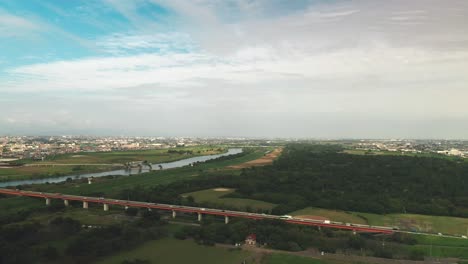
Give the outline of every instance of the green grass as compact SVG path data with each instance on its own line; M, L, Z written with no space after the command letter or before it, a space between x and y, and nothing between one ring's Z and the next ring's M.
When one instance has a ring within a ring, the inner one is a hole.
M93 172L110 171L118 168L122 168L124 163L135 161L148 161L151 163L158 163L169 162L196 156L219 154L227 149L218 147L197 146L193 147L170 149L141 150L135 151L120 151L108 152L86 153L64 154L50 157L43 161L22 160L23 162L30 163L28 166L22 166L10 168L0 168L0 181L32 179L63 176L64 175L71 175L88 173ZM192 154L169 153L168 150L185 151L192 151Z
M24 166L13 168L0 168L0 181L22 180L27 179L35 179L52 177L56 177L66 175L73 175L94 172L107 171L112 170L118 168L118 166L94 165L79 166L73 165L62 165L58 166L48 165L42 166Z
M103 264L120 263L125 260L142 259L148 260L152 263L160 263L183 264L191 263L192 264L221 264L235 264L242 263L243 260L249 258L249 253L244 251L232 250L222 248L197 245L195 242L187 240L163 239L161 240L153 241L146 243L138 248L115 255L104 259L98 263Z
M456 247L464 247L468 248L468 239L464 239L445 237L434 236L420 235L413 235L413 237L417 239L418 244L425 245L447 246Z
M249 207L255 210L270 210L277 205L270 203L256 200L239 198L224 198L223 196L234 192L234 189L230 189L227 191L217 191L214 189L209 189L183 194L185 196L192 196L197 203L202 203L213 204L219 207L227 206L230 208L237 208L240 210L244 210Z
M395 214L381 215L366 213L353 213L367 218L370 225L398 226L403 229L409 230L413 230L436 233L440 233L454 235L459 235L466 234L468 227L468 218L441 216L436 216L413 214Z
M328 263L324 261L316 259L298 256L286 254L275 253L266 257L266 258L263 263L266 264L323 264Z
M267 256L262 260L262 264L357 264L358 262L349 261L345 260L340 260L318 259L300 256L295 255L291 254L278 253L274 253Z
M326 217L333 221L372 225L377 226L398 226L401 230L417 231L435 233L441 233L449 235L455 235L459 236L467 234L468 226L468 218L453 217L445 216L437 216L413 214L393 214L381 215L368 213L354 212L348 212L310 207L289 213L291 215L312 215Z
M412 235L417 241L417 245L411 246L406 246L411 250L417 249L424 252L426 256L439 257L439 258L454 257L468 259L468 239L452 238L435 236L421 235Z
M297 216L303 216L308 215L315 216L319 216L327 218L333 221L336 221L346 223L367 224L366 220L352 213L344 212L345 211L340 211L325 209L309 207L300 210L289 213L290 215Z
M411 248L417 249L423 251L427 257L428 256L429 256L441 258L457 258L468 259L468 247L455 247L441 246L419 245L411 246Z
M46 163L71 164L108 164L117 163L121 164L133 161L141 161L146 160L153 163L166 162L195 156L217 154L225 151L226 149L213 146L198 146L194 147L190 147L165 149L140 150L124 151L98 152L89 152L57 155L48 157L44 162L40 162L29 160L24 160L25 162L37 164ZM169 150L184 151L192 151L194 154L188 154L170 153Z

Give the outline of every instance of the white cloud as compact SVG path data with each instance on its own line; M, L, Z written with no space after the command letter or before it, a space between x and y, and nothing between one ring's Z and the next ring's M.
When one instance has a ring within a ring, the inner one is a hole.
M12 37L24 35L33 32L40 30L40 26L32 21L28 20L24 18L7 13L0 9L0 38Z
M276 16L263 15L267 1L235 1L239 9L255 15L242 14L244 19L224 19L223 1L156 1L182 15L176 18L182 26L179 32L165 33L144 29L140 32L124 32L98 38L96 45L105 52L105 56L22 66L6 70L10 77L0 88L0 92L5 91L21 94L44 92L63 94L63 100L77 100L90 106L85 112L89 117L93 109L110 108L97 112L102 115L114 116L113 112L130 119L135 118L123 110L146 117L157 113L159 120L172 124L188 115L194 123L225 124L228 119L238 124L242 121L258 124L289 122L296 124L321 122L321 115L331 114L330 121L349 123L355 121L385 119L421 122L433 118L463 120L468 118L468 109L464 106L468 91L465 86L468 81L468 33L467 29L468 6L467 2L455 0L449 5L434 0L412 1L395 0L390 2L352 1L336 4L311 5L306 8ZM68 118L82 120L84 114L79 114L80 102L74 102L75 106L65 118L55 115L50 118L61 122ZM135 16L135 7L129 6L118 9L137 24L142 23ZM36 117L34 112L32 116L10 115L19 120L32 120Z
M164 53L178 53L195 50L196 45L189 35L187 34L176 32L172 32L170 33L137 34L127 34L119 33L110 35L97 40L97 46L105 52L117 55L124 55L130 53L146 53L150 52L159 54Z

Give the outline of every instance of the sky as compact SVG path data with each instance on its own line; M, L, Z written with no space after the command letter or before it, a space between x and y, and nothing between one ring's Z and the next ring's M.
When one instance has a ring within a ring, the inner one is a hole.
M1 0L0 5L0 135L112 135L157 136L244 137L338 138L417 138L468 139L468 1L464 0L158 0L89 0L85 1L41 0Z

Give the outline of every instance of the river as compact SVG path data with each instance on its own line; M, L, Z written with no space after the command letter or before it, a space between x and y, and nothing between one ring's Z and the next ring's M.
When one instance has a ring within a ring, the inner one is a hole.
M75 179L79 179L93 177L95 178L113 175L126 176L134 175L149 172L149 168L138 169L124 169L95 173L90 173L78 175L77 174L55 177L45 178L39 179L21 180L17 180L4 182L0 182L0 187L14 186L26 184L43 184L48 182L51 183L56 183L65 181L69 178ZM162 166L162 170L187 166L193 163L199 162L203 162L225 156L233 155L241 153L244 151L240 148L230 148L227 152L220 154L200 156L189 158L171 162L163 163L151 163L153 170L160 170L158 166Z

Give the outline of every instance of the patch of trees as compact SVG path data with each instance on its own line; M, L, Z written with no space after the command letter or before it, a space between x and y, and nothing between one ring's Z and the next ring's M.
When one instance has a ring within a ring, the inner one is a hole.
M0 226L0 263L89 263L95 261L97 258L109 255L125 249L130 249L139 245L146 241L158 239L166 236L167 232L164 221L161 221L158 213L145 210L141 212L141 217L129 223L125 223L117 225L88 228L84 229L79 221L66 217L58 217L45 224L41 224L36 222L16 224L12 223ZM65 244L64 249L59 249L53 245L58 243ZM139 260L133 260L129 263L147 263Z
M315 227L291 225L282 221L274 220L246 220L238 219L227 225L214 221L210 221L208 217L200 227L194 226L186 226L176 232L174 236L178 239L186 239L190 238L194 239L197 243L205 245L213 245L217 243L233 244L238 243L243 243L248 234L252 234L256 235L258 245L280 250L295 251L300 251L309 248L315 248L320 251L328 253L336 253L355 254L389 258L422 259L424 254L421 256L419 252L413 252L406 244L411 244L416 242L407 234L395 234L390 236L386 236L366 234L358 234L354 235L350 232L346 231L336 231L324 228L320 230Z

